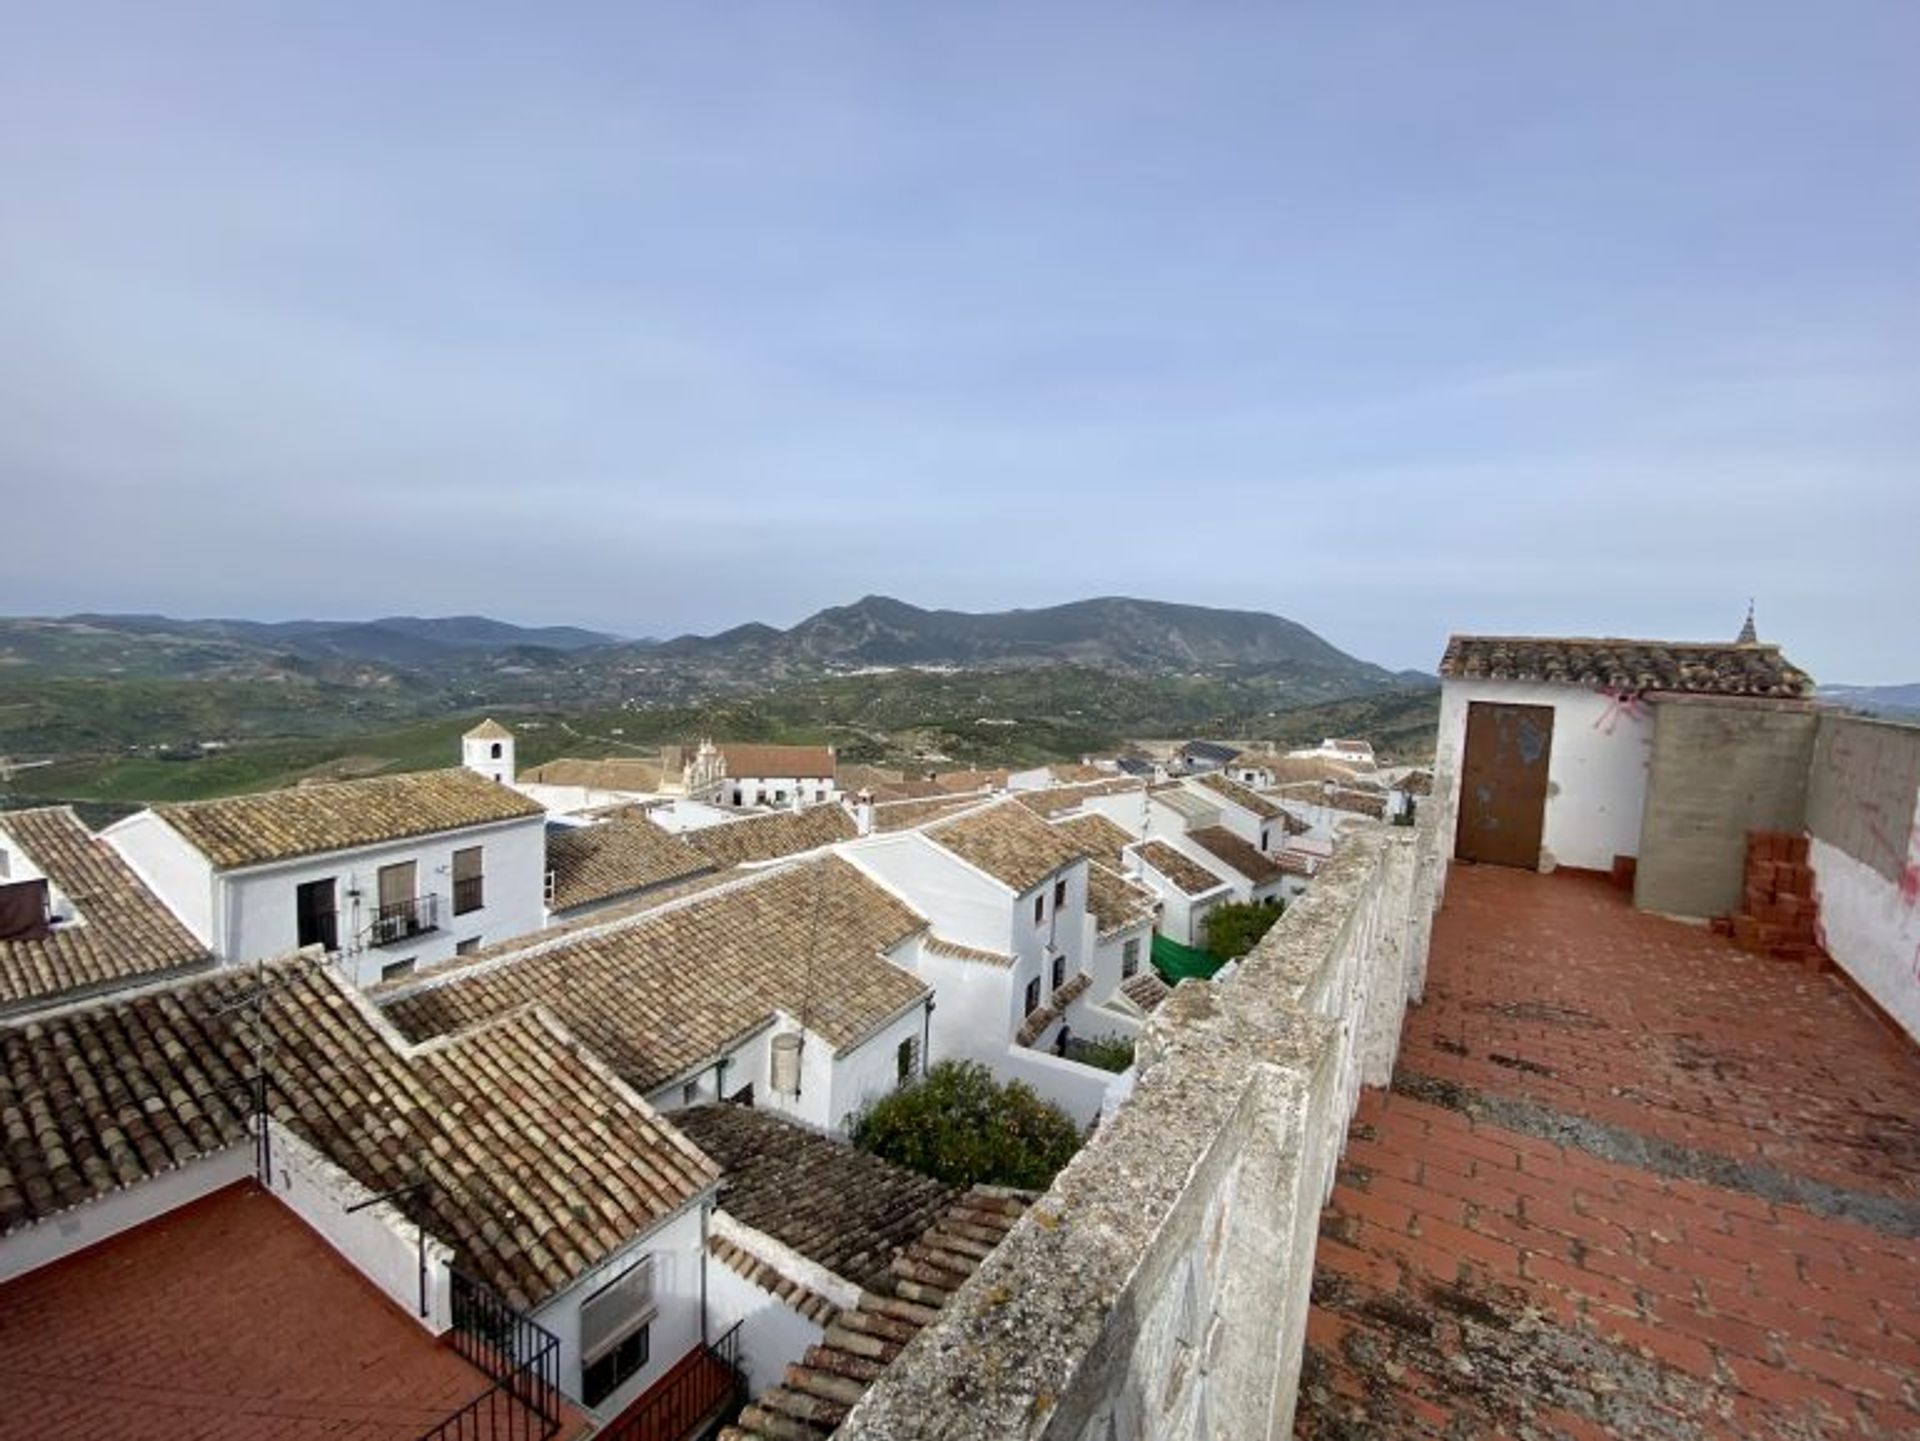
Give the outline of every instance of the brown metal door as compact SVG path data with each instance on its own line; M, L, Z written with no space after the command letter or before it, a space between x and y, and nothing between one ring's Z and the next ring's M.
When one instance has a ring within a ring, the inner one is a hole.
M1474 702L1469 705L1456 838L1457 859L1535 869L1539 866L1554 715L1551 707Z

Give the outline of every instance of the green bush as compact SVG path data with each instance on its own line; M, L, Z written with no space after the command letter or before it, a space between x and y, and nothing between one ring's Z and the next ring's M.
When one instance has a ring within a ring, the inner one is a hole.
M856 1118L850 1135L857 1146L890 1161L955 1185L987 1183L1043 1190L1080 1146L1082 1137L1072 1117L1021 1082L998 1083L983 1064L964 1061L939 1062L925 1075L872 1104Z
M1207 950L1229 961L1245 956L1281 916L1285 907L1278 903L1228 903L1216 907L1206 916Z
M1069 1047L1069 1057L1078 1062L1117 1073L1124 1072L1135 1063L1135 1041L1130 1037L1108 1034L1086 1039L1076 1038Z

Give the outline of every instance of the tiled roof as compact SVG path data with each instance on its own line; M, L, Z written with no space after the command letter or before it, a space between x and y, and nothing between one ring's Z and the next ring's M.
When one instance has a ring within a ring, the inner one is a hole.
M1508 680L1558 683L1631 692L1664 691L1779 697L1812 696L1813 679L1786 660L1777 646L1712 643L1685 643L1607 638L1504 637L1455 635L1451 637L1438 671L1443 678Z
M517 779L522 783L585 788L591 790L654 794L660 791L667 773L660 761L637 757L617 757L598 759L558 758L521 771ZM672 780L679 781L678 766L673 768Z
M546 844L546 863L554 878L552 909L562 911L685 879L713 869L713 864L679 837L670 836L645 818L633 817L584 826L549 829Z
M898 801L874 805L873 830L884 833L913 828L940 817L953 815L985 802L992 798L983 792L969 795L947 796L931 799Z
M1010 773L1005 770L970 769L943 773L936 776L933 783L942 791L950 794L1005 789Z
M1226 884L1224 879L1163 841L1156 838L1141 843L1134 853L1188 896L1200 895Z
M717 748L724 762L725 774L732 778L831 778L835 776L835 755L830 747L816 746L734 743L718 743Z
M1015 1035L1016 1044L1029 1048L1062 1015L1071 1003L1090 988L1093 979L1082 971L1070 978L1054 991L1048 1003L1038 1008L1027 1017Z
M1224 743L1197 740L1186 743L1181 749L1182 754L1190 757L1219 762L1223 764L1232 760L1239 753L1237 749Z
M409 1047L328 966L298 957L264 967L268 998L260 1008L234 1004L257 992L255 968L217 973L0 1028L0 1233L9 1232L246 1140L245 1094L257 1024L265 1026L273 1116L376 1194L426 1178L412 1211L473 1271L520 1306L536 1303L697 1195L718 1177L711 1163L539 1011L426 1046Z
M837 1320L841 1310L834 1302L803 1284L787 1277L754 1254L719 1236L711 1235L707 1242L708 1253L748 1281L775 1298L806 1319L824 1328Z
M1223 827L1209 827L1190 832L1188 839L1248 880L1254 886L1264 885L1280 879L1289 872L1256 847Z
M1152 788L1150 793L1152 800L1173 810L1191 825L1210 825L1219 823L1219 804L1207 800L1176 782L1165 786Z
M1282 815L1281 809L1251 789L1219 773L1209 773L1196 778L1197 784L1262 819L1276 819Z
M1053 821L1054 825L1093 860L1114 870L1123 869L1122 851L1137 838L1103 813L1090 812Z
M1433 777L1430 770L1414 770L1403 776L1394 784L1394 788L1413 796L1428 796L1432 793Z
M209 953L142 882L109 844L92 836L68 807L51 807L0 814L0 847L24 854L72 904L80 922L57 926L44 939L0 941L0 1013L210 963Z
M384 993L381 1004L405 1033L419 1037L450 1031L536 1003L543 1004L637 1089L647 1092L715 1058L741 1038L771 1023L776 1009L801 1018L836 1051L850 1048L927 994L925 984L880 954L924 928L925 920L843 860L824 858L775 868L601 925L586 923L554 942L535 937L473 965L438 972L417 986Z
M157 806L153 810L221 870L377 844L504 821L543 816L544 808L516 791L462 767L288 788L221 799Z
M966 812L954 818L933 822L921 832L940 846L1019 893L1028 892L1084 854L1077 845L1019 804L1006 800Z
M1110 777L1110 773L1085 763L1057 764L1048 765L1047 769L1055 784L1075 784L1099 781Z
M1244 754L1237 758L1230 769L1259 768L1269 772L1275 786L1308 781L1327 781L1346 782L1358 778L1358 770L1333 758L1324 756L1291 756L1268 754Z
M923 943L924 950L934 955L988 965L1003 969L1011 969L1017 962L1017 958L1010 953L964 944L929 932Z
M782 1383L760 1394L720 1436L720 1441L826 1441L881 1372L940 1311L1018 1220L1032 1200L1031 1194L977 1185L959 1198L892 1264L885 1286L863 1294L858 1307L842 1313L800 1363L787 1367Z
M959 1187L935 1180L764 1110L726 1104L709 1104L674 1113L674 1124L719 1165L722 1175L719 1205L736 1220L779 1241L839 1277L865 1290L884 1286L891 1264L961 1193Z
M1337 787L1328 791L1325 797L1325 803L1339 809L1384 820L1386 812L1386 797L1380 793L1346 787Z
M1318 858L1308 853L1283 848L1270 857L1273 864L1285 874L1306 877L1314 875L1318 865Z
M1152 892L1099 863L1089 863L1087 907L1096 922L1097 939L1104 940L1119 932L1152 920L1158 900Z
M794 811L779 811L693 828L681 834L686 843L716 866L724 868L779 859L856 837L857 825L844 808L832 802Z
M497 741L513 740L512 732L489 716L464 734L463 739Z
M1151 969L1142 971L1122 982L1117 989L1142 1012L1151 1013L1171 994L1171 988Z
M1046 819L1060 816L1079 809L1087 799L1145 790L1145 785L1138 777L1120 776L1077 784L1057 786L1018 793L1019 802Z

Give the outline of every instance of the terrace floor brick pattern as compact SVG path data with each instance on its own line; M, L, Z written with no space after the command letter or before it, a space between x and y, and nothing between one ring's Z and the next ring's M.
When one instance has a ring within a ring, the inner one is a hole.
M1633 911L1622 892L1599 880L1456 865L1434 930L1425 1002L1410 1010L1392 1090L1366 1092L1321 1230L1296 1435L1302 1441L1503 1438L1530 1441L1727 1438L1758 1441L1920 1438L1920 1063L1834 978L1747 954L1703 930Z
M0 1438L112 1438L116 1441L307 1441L412 1441L487 1390L491 1380L405 1315L277 1200L250 1184L230 1187L0 1288ZM563 1434L578 1435L582 1418L569 1411Z

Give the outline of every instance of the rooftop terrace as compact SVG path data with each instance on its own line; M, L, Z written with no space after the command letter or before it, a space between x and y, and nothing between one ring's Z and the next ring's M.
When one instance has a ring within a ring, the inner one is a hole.
M1496 1435L1515 1438L1908 1437L1920 1431L1920 1063L1831 976L1748 955L1700 929L1633 911L1624 895L1599 880L1455 866L1433 932L1424 1005L1410 1011L1391 1089L1365 1093L1322 1227L1296 1435L1309 1441Z

